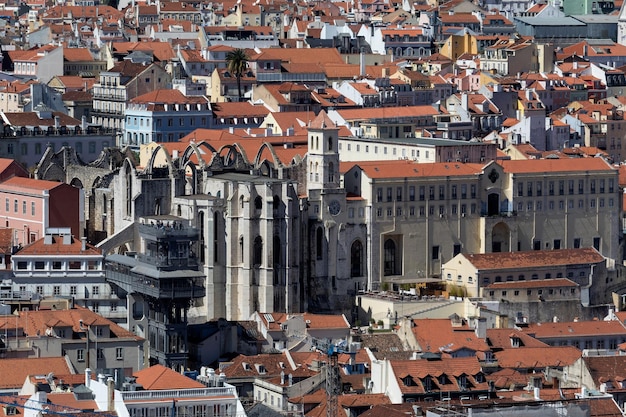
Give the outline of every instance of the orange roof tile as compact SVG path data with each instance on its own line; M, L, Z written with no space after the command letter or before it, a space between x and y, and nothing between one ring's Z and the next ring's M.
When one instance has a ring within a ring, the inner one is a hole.
M71 374L72 370L68 365L68 363L64 357L49 357L45 358L3 358L0 362L0 375L3 375L0 379L0 389L17 389L22 387L27 376L32 375L46 375L51 372L56 375L61 374ZM13 324L15 327L15 318L13 318Z
M477 270L487 270L494 269L498 270L528 268L533 268L545 266L559 266L589 264L603 262L604 258L598 251L593 248L581 248L577 249L567 249L535 251L504 252L496 253L472 254L462 254Z
M159 390L182 389L204 388L205 385L162 365L157 364L134 373L137 383L147 390Z

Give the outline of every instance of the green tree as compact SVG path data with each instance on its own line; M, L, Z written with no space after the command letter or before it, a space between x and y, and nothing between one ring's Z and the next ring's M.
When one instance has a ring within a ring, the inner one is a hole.
M245 71L247 70L249 58L245 50L243 49L235 49L227 53L226 58L227 64L227 68L230 73L235 76L237 80L238 96L238 101L241 101L242 97L241 84L241 78Z

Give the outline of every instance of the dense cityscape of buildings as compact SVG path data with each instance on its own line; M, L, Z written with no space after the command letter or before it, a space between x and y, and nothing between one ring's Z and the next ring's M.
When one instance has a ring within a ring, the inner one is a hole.
M0 1L0 405L0 416L93 415L126 417L363 416L626 416L626 244L626 118L626 7L620 0L348 1L225 0L41 1Z

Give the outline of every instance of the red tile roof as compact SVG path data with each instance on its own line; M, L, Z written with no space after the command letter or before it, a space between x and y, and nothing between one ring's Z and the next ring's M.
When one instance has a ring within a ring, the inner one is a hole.
M141 385L145 390L160 390L183 389L205 388L205 385L162 365L158 364L133 373L137 383Z
M562 367L570 365L582 357L582 352L578 349L572 346L551 346L549 347L525 347L506 349L502 351L494 353L500 367L502 368L525 369L539 369L547 367Z
M465 349L477 352L488 352L490 348L484 339L477 336L474 329L470 328L465 322L459 323L454 325L450 319L415 319L411 330L423 352L430 352L435 353L446 352L444 353L455 352Z
M64 186L64 183L51 181L19 177L13 177L0 183L0 190L9 188L14 189L24 190L39 191L51 190L58 187Z
M492 283L486 286L485 288L492 289L518 289L541 288L571 287L577 287L580 285L566 278L558 278L554 279L547 279L527 281L528 280L518 281L512 281Z
M529 160L505 160L498 162L507 173L521 174L530 173L528 174L561 172L579 172L584 171L599 172L616 170L607 162L601 158L584 158L572 163L571 159L551 159Z
M498 270L541 267L544 266L559 266L574 265L598 263L604 261L604 257L594 248L580 248L578 249L566 249L556 250L534 251L506 252L478 254L462 254L477 270L488 270L493 269Z
M411 177L411 178L422 177L474 176L481 173L483 166L479 164L453 163L418 163L411 161L399 161L363 161L355 164L362 169L369 178L374 179L385 179ZM346 164L354 166L354 162ZM346 163L342 163L342 170Z
M86 249L82 251L82 242L79 240L71 237L71 243L67 244L63 244L63 238L56 235L51 237L51 243L45 244L45 238L42 238L26 246L17 252L14 256L35 256L42 255L46 256L51 255L70 255L74 256L78 255L85 256L98 256L102 255L102 251L91 244L85 243Z
M563 338L569 338L585 336L590 336L597 337L601 335L619 335L626 338L626 329L621 322L615 320L609 321L593 320L591 321L565 322L556 322L536 323L530 324L527 328L523 328L524 332L538 339Z
M4 358L0 360L0 375L3 375L0 379L0 389L21 389L28 375L46 375L51 372L56 375L63 374L71 374L72 370L68 364L67 360L63 357L50 357L46 358ZM15 318L13 318L13 324L15 327Z

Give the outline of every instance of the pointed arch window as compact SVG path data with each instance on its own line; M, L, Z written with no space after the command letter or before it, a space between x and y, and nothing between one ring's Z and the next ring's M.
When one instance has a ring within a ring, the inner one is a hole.
M316 233L316 255L318 260L324 259L323 258L323 229L320 227L318 227Z
M363 258L363 246L361 241L357 240L352 244L351 251L351 277L358 277L363 276L362 270Z
M253 267L257 267L261 266L262 262L263 244L262 238L259 236L257 236L254 241L253 252Z

